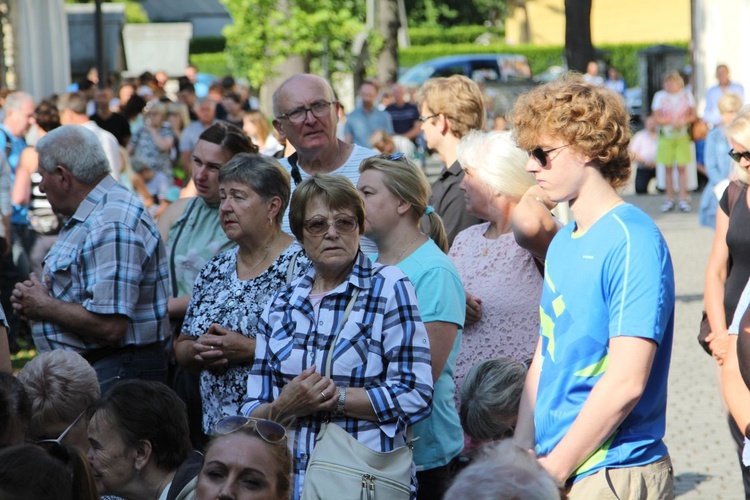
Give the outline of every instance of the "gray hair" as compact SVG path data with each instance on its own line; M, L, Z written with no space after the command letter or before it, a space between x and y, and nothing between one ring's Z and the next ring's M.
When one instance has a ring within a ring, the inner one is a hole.
M464 432L472 438L480 440L493 440L507 437L507 433L515 426L510 424L516 421L527 370L522 363L510 359L502 358L482 361L474 365L462 381L459 393L461 402L459 416Z
M330 83L325 79L316 75L304 73L306 74L300 74L294 75L285 80L272 95L272 105L274 117L280 117L280 111L278 105L279 96L288 84L292 83L297 80L311 78L320 81L326 89L328 96L320 96L332 101L336 101L335 93Z
M105 174L109 174L110 168L107 158L101 145L95 134L84 127L79 125L65 125L51 131L39 140L36 147L39 155L39 165L49 172L54 172L58 165L66 167L71 173L75 179L85 184L92 184L96 182Z
M70 92L61 95L58 99L57 103L59 112L62 112L67 109L78 115L85 115L88 101L82 93L78 92Z
M474 500L519 499L530 500L560 500L560 492L554 478L528 452L517 447L510 439L484 447L479 457L456 477L444 498L470 498Z
M31 433L38 436L45 434L45 429L51 424L61 422L73 422L86 408L100 398L100 388L95 371L87 361L78 353L62 350L55 350L38 355L25 366L18 375L18 379L24 386L31 401L32 410Z
M469 167L474 170L481 180L492 189L495 194L502 194L519 200L528 188L536 184L535 177L524 169L529 155L517 146L512 137L511 133L507 131L498 131L484 132L476 130L469 133L462 138L456 150L458 162L465 168Z
M15 110L19 110L24 102L30 102L34 103L34 100L32 96L25 92L20 91L16 91L7 95L5 101L4 108L6 111L11 109Z
M291 179L290 175L275 158L255 153L241 153L236 155L219 170L219 184L230 182L237 182L250 188L264 200L267 201L274 197L279 197L281 201L281 206L276 216L276 222L281 225L286 208L289 203L291 191Z

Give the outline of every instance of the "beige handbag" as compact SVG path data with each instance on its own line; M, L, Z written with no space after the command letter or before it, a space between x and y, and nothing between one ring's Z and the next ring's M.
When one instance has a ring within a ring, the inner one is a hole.
M345 430L333 423L325 422L317 436L315 446L306 471L301 500L327 500L331 499L352 500L408 500L411 496L411 479L413 463L412 438L412 429L408 428L406 445L387 452L377 452L359 442ZM325 376L330 378L333 353L337 340L357 297L358 289L348 305L336 336L329 350L325 371Z

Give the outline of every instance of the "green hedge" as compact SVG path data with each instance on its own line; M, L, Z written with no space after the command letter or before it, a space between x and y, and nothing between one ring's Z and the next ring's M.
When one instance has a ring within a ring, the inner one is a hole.
M533 74L538 74L550 66L563 64L564 46L505 45L499 44L488 45L439 43L425 46L414 46L399 50L399 65L403 67L410 67L424 61L443 56L476 53L513 53L525 55L529 61ZM620 71L628 86L638 86L638 79L639 63L638 52L657 43L650 43L601 45L596 47L604 52L606 61ZM670 45L684 48L688 48L688 42L666 42Z
M488 33L497 37L504 37L504 30L500 28L471 25L469 26L455 26L447 28L415 27L408 30L410 42L412 46L420 46L441 43L459 44L464 43L474 43L479 36Z
M201 54L223 52L226 45L226 39L222 36L208 36L204 37L197 37L190 40L190 54Z
M215 53L191 54L189 58L191 63L196 65L201 73L207 73L220 76L230 74L225 53L221 52Z

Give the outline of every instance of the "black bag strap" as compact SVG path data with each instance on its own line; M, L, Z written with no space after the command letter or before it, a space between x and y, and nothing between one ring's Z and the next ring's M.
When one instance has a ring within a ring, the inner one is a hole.
M13 145L12 143L12 139L8 132L3 129L1 129L6 139L5 147L5 151L6 159L7 159L9 163Z
M296 152L292 154L287 158L291 168L291 172L290 174L295 183L295 186L302 182L302 178L298 164L298 153Z

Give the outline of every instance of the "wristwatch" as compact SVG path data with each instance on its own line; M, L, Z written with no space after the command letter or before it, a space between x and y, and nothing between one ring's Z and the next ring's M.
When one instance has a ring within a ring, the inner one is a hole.
M346 388L342 387L339 387L339 396L336 409L334 410L333 415L336 417L344 417L345 415Z

